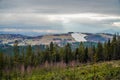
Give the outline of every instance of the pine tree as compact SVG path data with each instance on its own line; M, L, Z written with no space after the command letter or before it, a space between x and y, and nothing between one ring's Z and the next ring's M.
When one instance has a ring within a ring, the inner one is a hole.
M75 53L75 61L78 61L79 54L79 50L80 49L76 48Z
M51 61L55 62L55 63L60 61L60 57L59 53L58 46L56 43L54 46L53 55L52 56L53 60Z
M25 63L25 55L24 48L22 48L22 54L21 59L23 66Z
M32 49L31 45L29 45L27 46L26 55L26 66L31 65L33 64L31 64L32 62Z
M18 41L16 40L14 44L14 62L15 70L15 74L16 80L17 80L18 74L17 68L19 64L19 50Z
M85 55L84 50L84 46L82 42L81 41L79 48L79 60L80 62L84 62L84 53Z
M52 41L50 44L50 49L49 47L50 51L49 49L50 53L50 62L52 63L54 56L54 52L55 54L54 49L54 45Z
M104 60L108 60L108 50L107 43L105 41L104 45L103 49L104 47L103 52Z
M72 52L70 44L68 43L65 47L65 55L64 59L65 63L67 63L68 64L71 60L72 62Z
M96 52L96 47L95 46L91 46L90 48L89 46L88 53L89 61L94 62L94 55Z
M40 46L36 46L36 61L35 61L37 66L38 65L39 65L43 63L43 53L39 47Z
M118 49L117 54L117 59L120 59L120 35L118 35L117 47L117 51Z
M18 41L16 40L14 44L14 63L17 64L19 59L19 50Z
M112 55L112 59L115 60L117 56L116 53L117 55L117 38L116 33L113 37L113 39L111 43L111 49Z
M50 50L52 54L54 47L54 46L53 42L51 42L50 45Z
M3 53L0 52L0 80L2 80L3 74L4 63L3 59L4 61L3 57Z
M104 60L103 51L103 46L99 41L97 48L97 52L96 53L97 57L97 61L101 61Z
M112 58L112 52L111 43L110 38L107 43L107 47L106 45L107 48L108 60L111 60Z
M88 60L88 47L86 47L84 53L84 62L87 62Z
M45 52L43 54L43 62L47 62L46 61L50 63L51 63L51 55L49 47L47 45Z

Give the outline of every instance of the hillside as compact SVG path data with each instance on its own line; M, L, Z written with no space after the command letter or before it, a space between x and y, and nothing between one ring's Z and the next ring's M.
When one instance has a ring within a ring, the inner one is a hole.
M72 33L59 34L55 34L45 35L32 37L28 36L26 36L18 34L0 34L0 44L4 44L13 45L15 40L18 40L19 44L19 46L28 45L41 45L39 44L45 45L49 45L51 41L52 42L53 42L59 45L59 46L63 46L64 42L65 44L67 43L82 42L105 42L109 39L112 39L113 34L112 36L112 34L98 33L94 34L96 33L92 34L94 33L77 33L79 32L75 33L71 32Z
M42 68L33 69L33 73L29 74L27 74L23 77L18 77L19 80L22 80L20 79L25 80L95 80L93 79L98 80L120 80L120 61L109 61L111 62L107 61L109 62L102 62L94 64L81 64L76 66L66 67L52 66L48 68ZM15 78L16 77L12 76L12 80L15 80Z

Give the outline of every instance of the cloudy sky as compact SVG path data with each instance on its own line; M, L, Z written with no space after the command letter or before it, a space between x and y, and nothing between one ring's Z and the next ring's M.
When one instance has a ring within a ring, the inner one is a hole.
M72 31L75 32L99 32L110 29L115 29L119 31L120 31L120 0L0 0L0 32L20 33L60 33Z

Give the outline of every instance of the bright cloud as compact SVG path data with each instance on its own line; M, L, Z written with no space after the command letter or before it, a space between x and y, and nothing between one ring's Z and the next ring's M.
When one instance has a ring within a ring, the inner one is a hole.
M120 22L115 22L111 25L115 26L120 27Z
M55 33L59 31L55 30L43 30L31 29L15 29L7 28L3 28L5 29L1 29L0 31L5 32L30 32L43 33Z
M82 21L85 19L89 21L93 20L95 21L110 20L115 20L119 19L120 21L120 16L112 15L97 14L93 13L88 13L72 14L58 14L60 15L56 14L58 15L54 14L43 14L35 13L31 13L27 14L29 13L23 13L25 14L20 13L18 14L14 13L10 14L12 13L4 14L6 13L1 13L0 16L2 19L0 22L0 24L6 25L9 24L16 24L20 23L23 24L38 25L54 25L58 24L63 23L63 24L68 23L73 20L75 19L79 21L81 20ZM85 21L84 21L84 22L88 23Z

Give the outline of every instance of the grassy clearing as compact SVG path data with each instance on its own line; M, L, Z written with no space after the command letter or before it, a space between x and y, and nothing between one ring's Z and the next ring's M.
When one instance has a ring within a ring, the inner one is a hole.
M18 73L18 77L16 78L14 73L11 74L11 80L17 80L15 79L20 80L120 80L120 61L111 61L109 62L103 62L97 63L93 65L94 64L82 64L78 66L72 67L60 68L60 67L44 68L38 68L32 69L34 70L30 73L25 73L24 76L19 74ZM2 79L5 80L5 79L6 78Z

